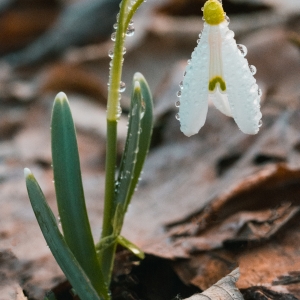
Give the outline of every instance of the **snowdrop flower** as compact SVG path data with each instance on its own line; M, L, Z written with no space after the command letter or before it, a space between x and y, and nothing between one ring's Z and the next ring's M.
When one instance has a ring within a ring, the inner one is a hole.
M181 89L177 95L181 99L175 103L179 108L179 112L175 117L180 120L181 126L181 130L185 135L190 136L197 133L204 124L206 118L208 106L208 100L212 101L217 109L228 116L233 117L241 131L247 134L256 134L262 124L261 120L260 103L261 90L259 89L253 76L257 69L253 66L249 66L246 58L247 50L245 46L236 44L233 31L228 28L229 20L223 10L222 4L217 0L208 0L205 4L203 9L205 22L203 32L199 35L200 39L187 65L184 80L180 84Z

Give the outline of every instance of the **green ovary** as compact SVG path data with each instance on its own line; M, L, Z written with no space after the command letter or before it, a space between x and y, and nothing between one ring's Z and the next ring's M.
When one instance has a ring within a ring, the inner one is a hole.
M211 25L217 25L221 23L225 20L225 16L223 8L221 4L218 0L209 0L205 3L204 8L204 16L205 22Z
M219 83L219 86L222 92L226 91L226 84L224 80L219 76L217 76L213 78L209 81L209 91L211 91L211 92L215 90L217 84Z

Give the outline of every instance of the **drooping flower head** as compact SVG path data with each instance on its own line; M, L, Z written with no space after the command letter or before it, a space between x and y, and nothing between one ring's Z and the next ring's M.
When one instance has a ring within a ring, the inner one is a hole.
M208 106L208 100L212 101L217 109L229 117L233 117L241 131L247 134L257 134L262 123L261 120L260 104L261 90L259 89L253 76L256 72L255 66L249 66L246 58L247 50L245 46L236 44L234 37L234 32L228 29L229 20L224 11L221 3L217 0L208 0L205 4L203 9L205 22L203 31L199 35L198 45L193 52L186 68L184 79L180 84L181 89L177 94L181 101L176 101L176 106L179 106L179 112L176 117L180 120L181 126L181 130L185 135L190 136L197 133L204 124L206 118Z

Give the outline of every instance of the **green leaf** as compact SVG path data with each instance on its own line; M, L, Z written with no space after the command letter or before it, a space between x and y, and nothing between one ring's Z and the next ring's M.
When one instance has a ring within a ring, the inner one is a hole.
M118 243L129 250L140 259L144 259L145 258L145 254L144 253L141 249L131 242L124 237L122 236L118 236L117 241Z
M107 291L107 287L102 284L102 290L99 296L89 279L70 249L61 233L60 232L55 217L47 203L45 197L32 173L29 169L25 169L24 171L26 179L26 184L31 204L40 227L46 241L51 251L59 265L73 287L75 287L80 299L85 300L95 300L110 299Z
M139 144L140 132L142 117L142 97L140 85L139 81L134 81L132 86L134 86L131 99L131 105L129 115L129 122L126 142L120 166L119 175L116 184L115 212L121 204L123 215L122 219L123 219L127 202L129 202L129 194L133 181L135 173L135 169L137 157L139 150ZM113 223L116 224L120 217L120 213L114 215L118 220L114 220ZM115 232L117 235L121 232ZM120 220L122 225L123 220Z
M151 140L153 125L153 104L151 92L147 82L144 77L141 73L135 73L134 77L134 81L139 81L140 85L142 97L143 115L141 122L140 134L138 146L139 150L136 157L136 163L135 168L133 174L132 182L129 190L128 197L125 208L127 210L129 204L132 196L139 180L140 175L143 168L144 163L149 150Z
M96 252L87 213L83 189L75 128L70 109L66 95L61 92L56 96L53 107L51 127L52 141L52 151L53 167L56 195L60 218L65 240L69 247L91 281L98 293L103 292L103 278Z

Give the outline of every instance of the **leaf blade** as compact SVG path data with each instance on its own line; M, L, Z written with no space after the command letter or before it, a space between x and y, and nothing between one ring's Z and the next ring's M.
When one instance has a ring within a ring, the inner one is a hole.
M130 188L129 195L129 200L126 204L125 210L127 210L131 198L138 183L140 175L142 171L145 160L148 153L151 141L152 132L153 126L153 104L152 95L150 89L146 80L141 73L135 73L134 80L139 82L141 88L142 98L144 102L144 113L143 117L141 121L141 132L138 146L139 150L137 154L136 161L136 165L134 171L134 176L132 184Z
M82 182L79 158L75 129L70 109L66 95L60 92L55 99L53 107L51 124L52 152L54 178L57 202L60 218L65 240L71 250L91 281L98 293L103 293L103 278L96 252L89 222L86 208Z
M115 208L121 205L123 209L123 215L124 215L127 202L130 202L129 195L134 177L134 172L136 164L140 134L142 107L142 99L140 85L138 81L134 81L134 86L131 99L131 103L129 115L129 122L126 142L120 166L119 175L116 184L117 185L115 201ZM116 236L121 232L115 232ZM114 217L119 217L118 214ZM121 219L121 224L123 221Z
M59 265L73 287L76 287L76 291L81 299L92 300L97 300L108 299L107 294L105 295L99 296L92 284L65 241L65 240L58 228L55 217L47 203L45 197L38 184L35 178L28 168L24 170L26 181L26 185L31 204L44 237L51 251Z

